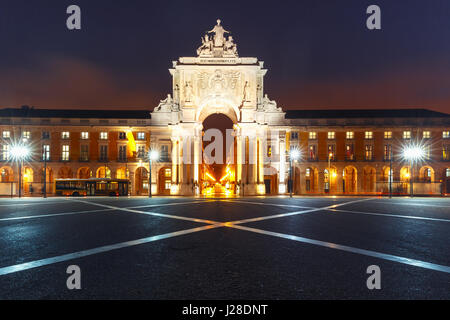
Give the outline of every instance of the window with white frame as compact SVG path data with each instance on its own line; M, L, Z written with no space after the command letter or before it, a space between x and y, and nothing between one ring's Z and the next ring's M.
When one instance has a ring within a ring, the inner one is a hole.
M145 140L146 135L145 132L138 132L137 135L137 140Z
M108 161L108 146L106 145L101 145L100 147L100 151L99 160L102 161Z
M373 132L371 131L366 131L365 134L365 139L369 140L372 139L373 139Z
M10 149L9 145L4 144L2 147L2 161L9 161L10 159Z
M373 145L366 145L365 148L365 160L369 161L373 160Z
M22 134L22 138L28 140L31 138L31 132L29 131L24 131Z
M68 145L63 145L62 148L61 160L64 161L69 161L70 159L70 146Z
M142 145L140 146L138 146L137 151L137 157L141 159L145 158L146 152L146 147Z
M44 161L50 161L50 145L43 145L43 149L42 152L43 150L42 159Z

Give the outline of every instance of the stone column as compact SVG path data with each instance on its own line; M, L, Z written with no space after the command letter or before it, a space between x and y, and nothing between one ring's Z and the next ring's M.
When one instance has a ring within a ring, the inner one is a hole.
M245 154L243 151L242 137L239 129L235 131L236 135L236 182L239 183L240 181L240 186L238 183L239 190L237 190L237 194L239 195L243 194L241 189L243 185L244 182L243 177L243 163Z
M286 181L286 141L285 134L280 134L279 141L279 153L280 157L279 168L279 186L278 190L279 194L286 194L287 190Z
M172 144L172 180L171 195L177 195L178 193L178 185L179 181L178 176L178 161L179 157L178 152L178 138L174 137L171 138Z

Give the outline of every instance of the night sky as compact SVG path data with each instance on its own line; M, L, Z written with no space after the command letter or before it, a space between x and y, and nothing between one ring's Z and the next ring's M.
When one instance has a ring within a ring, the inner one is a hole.
M215 25L217 18L221 18L226 29L231 31L237 43L240 56L257 56L269 70L265 83L266 92L284 109L345 108L386 108L423 107L450 113L450 0L409 1L403 0L367 0L226 1L70 0L0 0L0 107L17 107L28 105L40 108L153 109L171 90L171 79L168 71L172 61L181 56L195 56L203 35ZM80 5L82 12L82 31L69 31L66 27L66 7L72 4ZM372 4L380 5L382 12L382 31L369 31L366 27L366 8Z

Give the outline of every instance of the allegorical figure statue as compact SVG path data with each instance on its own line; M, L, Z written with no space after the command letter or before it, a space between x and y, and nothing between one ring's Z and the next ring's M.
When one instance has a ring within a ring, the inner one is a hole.
M248 102L251 101L250 98L250 85L248 81L246 81L244 88L244 95L243 100L244 102Z
M188 102L192 102L192 86L190 82L186 82L185 89L185 101Z
M224 34L226 33L230 33L230 32L225 30L221 25L221 21L219 18L217 21L217 25L210 31L207 33L215 33L214 40L214 46L217 47L223 47L225 42L225 39Z
M211 53L213 44L208 35L205 35L203 39L202 37L202 45L197 51L197 53L198 55L207 54Z

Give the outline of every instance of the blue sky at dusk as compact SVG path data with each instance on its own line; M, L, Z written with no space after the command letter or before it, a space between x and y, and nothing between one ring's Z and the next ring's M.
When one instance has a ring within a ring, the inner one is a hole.
M221 18L226 29L231 31L238 46L240 56L257 56L269 70L265 82L266 93L285 109L342 108L382 108L423 107L450 113L450 0L414 1L317 0L303 1L211 1L75 0L70 1L60 0L0 0L0 107L30 105L42 108L112 108L153 109L171 90L171 79L168 71L172 61L181 56L195 56L203 35L215 25L217 18ZM66 7L72 4L80 5L82 12L82 31L69 31L66 27ZM382 31L371 31L366 28L366 8L372 4L380 5L382 12Z

